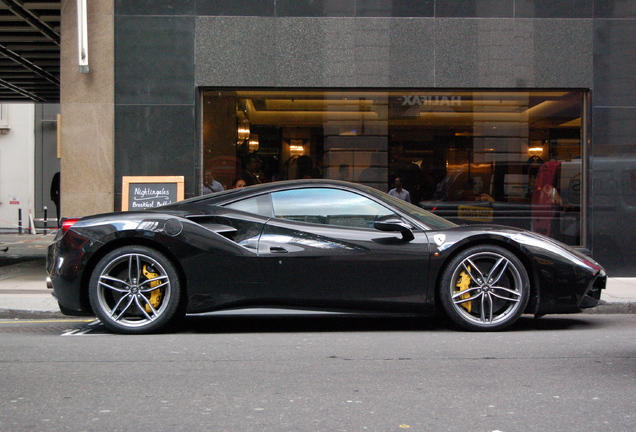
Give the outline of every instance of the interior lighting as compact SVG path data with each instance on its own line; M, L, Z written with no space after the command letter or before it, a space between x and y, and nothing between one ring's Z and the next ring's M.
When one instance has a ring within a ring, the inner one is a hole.
M528 149L528 152L529 156L538 156L542 155L543 151L543 148L541 147L532 147Z
M237 140L240 145L246 140L250 139L250 123L246 116L240 111L239 117L237 133Z
M290 140L290 154L293 156L299 156L304 155L305 150L303 140L293 139L295 140Z
M255 152L259 150L260 143L259 142L259 136L256 134L251 134L248 143L249 152Z

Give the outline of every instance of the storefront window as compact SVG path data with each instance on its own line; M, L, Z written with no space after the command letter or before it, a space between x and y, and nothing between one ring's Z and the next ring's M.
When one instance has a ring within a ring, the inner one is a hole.
M572 245L581 244L582 148L582 117L584 93L572 91L430 91L426 90L366 91L237 90L205 90L202 97L203 167L201 175L203 192L212 177L226 189L246 184L305 178L329 178L361 183L386 192L394 187L396 178L409 193L411 202L457 223L497 223L516 226L542 233Z

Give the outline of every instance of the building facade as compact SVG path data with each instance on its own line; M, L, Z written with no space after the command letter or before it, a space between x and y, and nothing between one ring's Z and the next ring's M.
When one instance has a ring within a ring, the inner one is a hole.
M34 160L35 138L32 131L35 117L33 104L1 104L0 109L0 120L2 124L0 128L0 227L3 231L8 230L15 231L22 221L25 230L29 225L29 210L34 209L34 186L32 173L34 172Z
M636 1L630 0L418 0L167 0L163 1L99 0L88 2L88 73L79 72L77 57L77 17L74 0L62 0L61 124L62 138L62 212L68 217L122 208L122 179L126 176L184 176L186 197L202 194L210 176L229 189L239 179L249 183L309 177L338 178L389 190L398 177L410 194L413 203L461 223L493 222L521 226L588 250L615 276L635 276L636 210L636 37Z
M0 105L0 232L30 232L55 227L57 219L57 206L51 198L52 179L60 170L59 160L56 153L57 117L60 107L56 104L10 103Z

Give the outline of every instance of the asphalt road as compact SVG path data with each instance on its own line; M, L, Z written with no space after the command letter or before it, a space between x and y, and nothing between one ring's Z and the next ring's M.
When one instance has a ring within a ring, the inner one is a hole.
M636 431L636 315L595 315L551 316L536 320L524 317L512 332L479 334L455 331L419 318L331 316L225 317L189 318L175 333L145 336L122 336L106 333L101 326L80 320L0 321L0 431L156 431L488 431Z

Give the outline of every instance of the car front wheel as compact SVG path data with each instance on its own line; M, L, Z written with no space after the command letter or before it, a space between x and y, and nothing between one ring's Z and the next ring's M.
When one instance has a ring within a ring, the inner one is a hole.
M513 324L525 310L529 297L530 286L527 271L519 259L509 250L496 246L477 246L462 251L451 261L444 271L439 289L441 305L449 318L456 324L465 329L475 331L492 331L501 330Z
M101 259L92 273L89 288L89 297L94 313L107 328L118 333L139 334L156 332L162 329L174 318L177 313L181 296L181 288L177 272L168 258L154 249L143 246L127 246L112 251Z

